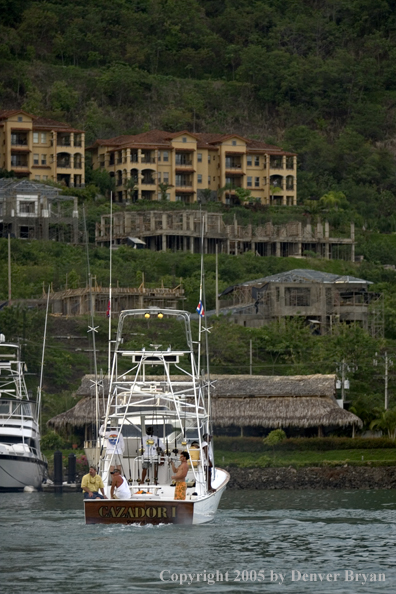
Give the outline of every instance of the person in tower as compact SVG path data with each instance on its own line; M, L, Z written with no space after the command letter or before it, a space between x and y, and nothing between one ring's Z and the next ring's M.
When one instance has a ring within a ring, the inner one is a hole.
M106 431L103 424L99 431L99 435L103 436L107 439L106 450L106 455L110 458L111 462L110 469L110 474L116 467L122 474L123 466L123 456L125 445L123 437L120 428L116 427L109 427Z
M142 471L141 484L143 484L145 480L147 471L152 463L154 466L154 482L157 483L158 473L158 460L163 451L164 446L162 440L154 435L153 427L146 427L146 435L142 436L142 444L143 454Z

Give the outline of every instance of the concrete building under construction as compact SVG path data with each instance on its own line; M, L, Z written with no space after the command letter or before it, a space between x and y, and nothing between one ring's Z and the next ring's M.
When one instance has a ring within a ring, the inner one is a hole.
M124 309L141 309L153 306L164 308L181 308L184 298L184 289L180 286L173 288L160 287L156 288L149 288L142 285L136 288L130 288L112 287L111 310L113 315L117 315ZM109 312L109 288L97 286L67 290L50 293L49 305L50 313L59 315L70 316L88 315L91 311L91 302L94 315L106 316ZM43 291L43 297L40 301L43 306L47 300L47 294Z
M238 255L250 250L260 256L299 257L306 255L316 255L328 259L341 259L355 261L355 241L354 226L351 222L348 237L332 237L329 222L319 222L314 225L310 223L292 222L282 225L275 225L270 222L258 226L239 224L235 215L232 224L226 224L221 213L200 212L191 210L177 211L154 211L113 213L113 243L137 245L135 241L144 242L146 248L154 251L179 250L200 253L201 229L204 224L204 253L215 253L217 244L219 253ZM108 246L110 242L110 215L102 215L101 220L96 226L96 245Z
M13 237L23 239L53 240L70 243L78 243L79 237L78 222L79 224L78 199L72 196L60 196L61 190L53 186L25 179L1 178L0 183L0 237L7 237L9 233Z
M382 294L369 291L372 282L350 276L340 276L314 270L304 270L296 269L229 287L220 295L222 306L219 314L230 316L230 320L243 326L258 327L286 318L295 317L303 318L316 334L325 334L331 332L334 325L341 323L358 323L374 337L382 337L384 330L384 307ZM209 315L216 312L208 312Z

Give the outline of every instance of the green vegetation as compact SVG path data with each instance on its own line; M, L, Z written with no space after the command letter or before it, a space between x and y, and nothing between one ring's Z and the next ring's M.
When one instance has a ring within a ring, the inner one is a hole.
M6 108L22 107L35 114L65 120L85 130L88 145L97 138L136 133L153 128L229 133L233 132L279 144L299 153L299 197L301 204L312 197L342 192L349 203L342 216L358 217L368 230L396 231L395 199L396 169L391 141L396 130L395 105L396 88L394 31L396 14L391 0L357 0L353 2L315 3L299 0L286 4L277 0L240 1L192 0L177 2L150 0L117 0L110 4L103 0L0 0L0 104ZM108 179L88 172L88 182L93 181L104 191L109 188Z
M293 438L285 439L272 446L268 441L257 438L241 438L215 437L215 461L217 465L246 468L264 467L277 467L334 466L390 466L396 464L396 441L385 438L371 439L354 438ZM270 456L272 449L277 455Z
M366 449L340 450L322 452L312 449L312 450L293 452L277 452L276 457L270 457L267 455L242 452L236 453L220 450L215 450L215 462L218 466L239 467L244 468L287 467L291 466L296 468L310 466L342 466L347 464L349 466L394 466L396 463L396 451L389 449L382 450L378 449L370 450Z

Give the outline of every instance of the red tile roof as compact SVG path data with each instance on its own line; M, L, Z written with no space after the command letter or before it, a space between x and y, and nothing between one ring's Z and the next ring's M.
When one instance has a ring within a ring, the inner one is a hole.
M174 148L171 143L173 139L184 134L191 136L197 140L197 148L213 150L218 150L218 145L232 138L238 138L245 142L248 150L255 151L273 153L281 155L294 155L294 153L286 153L279 147L256 140L245 138L236 134L202 133L192 133L187 131L169 132L155 129L150 131L141 133L136 135L124 135L115 137L108 139L98 139L87 149L91 149L97 146L110 146L115 147L115 150L126 148L142 148L153 149L162 147Z

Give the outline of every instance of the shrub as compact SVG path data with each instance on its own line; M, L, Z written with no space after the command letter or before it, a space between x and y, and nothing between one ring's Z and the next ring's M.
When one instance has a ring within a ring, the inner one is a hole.
M59 435L53 431L49 432L41 438L41 449L46 450L55 450L60 449L65 447L65 440Z

